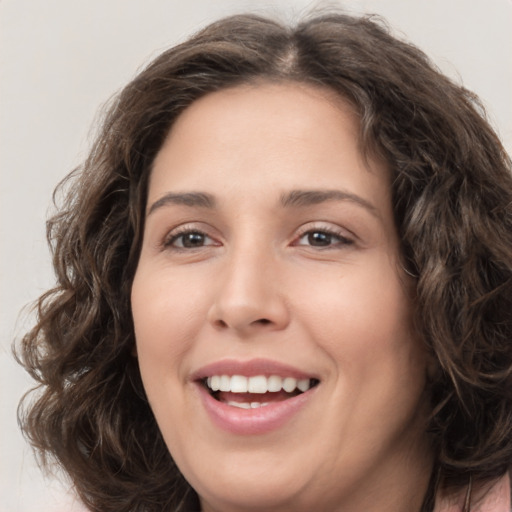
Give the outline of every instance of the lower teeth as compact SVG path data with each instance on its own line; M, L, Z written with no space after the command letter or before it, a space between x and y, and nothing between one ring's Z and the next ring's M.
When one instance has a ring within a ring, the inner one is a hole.
M227 405L244 409L252 409L262 407L269 405L268 403L254 402L248 403L250 402L241 402L229 401L224 403L228 404Z

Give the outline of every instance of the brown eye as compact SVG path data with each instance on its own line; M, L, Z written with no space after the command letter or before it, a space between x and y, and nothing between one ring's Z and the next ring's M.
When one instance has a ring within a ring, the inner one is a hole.
M205 239L205 235L195 232L188 233L181 235L183 247L198 247L204 245Z
M205 234L201 232L197 231L186 231L172 236L165 246L171 246L177 248L186 249L190 249L202 247L208 245L213 245L213 240Z
M315 232L311 232L306 235L309 245L314 246L327 246L331 245L332 241L332 234L328 233L316 231Z
M296 245L315 247L320 248L345 246L353 244L353 241L339 234L325 230L310 230L301 235Z

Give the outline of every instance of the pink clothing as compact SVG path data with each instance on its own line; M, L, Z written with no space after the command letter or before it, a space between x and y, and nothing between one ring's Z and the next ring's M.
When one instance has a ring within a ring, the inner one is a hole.
M510 476L507 474L483 492L475 493L472 498L471 512L512 512ZM464 504L466 492L459 493L461 494L440 497L437 501L433 512L462 512Z

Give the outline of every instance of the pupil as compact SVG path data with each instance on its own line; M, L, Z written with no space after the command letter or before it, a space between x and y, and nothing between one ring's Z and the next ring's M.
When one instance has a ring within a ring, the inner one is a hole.
M186 247L195 247L202 246L204 243L204 235L200 233L187 233L187 234L183 236L183 246Z
M327 246L331 244L331 240L332 238L330 234L321 232L313 232L308 234L308 241L310 245L317 246Z

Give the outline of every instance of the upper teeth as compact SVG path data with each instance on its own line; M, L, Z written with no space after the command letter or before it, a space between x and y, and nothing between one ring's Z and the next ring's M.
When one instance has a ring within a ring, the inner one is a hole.
M249 377L238 375L229 376L227 375L214 375L206 379L207 386L213 391L219 391L237 393L255 393L278 392L282 389L291 394L296 388L303 392L307 391L311 387L311 383L310 379L296 379L292 377L282 377L274 375L268 377L261 375Z

